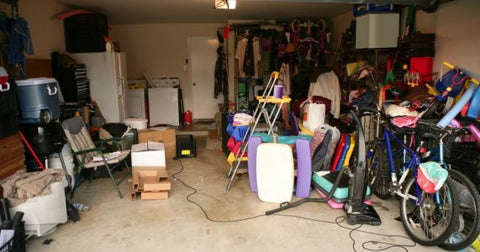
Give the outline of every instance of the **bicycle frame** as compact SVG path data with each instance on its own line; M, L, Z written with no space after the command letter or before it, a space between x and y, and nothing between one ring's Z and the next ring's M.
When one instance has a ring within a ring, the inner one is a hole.
M392 184L394 191L393 192L401 197L405 198L408 196L404 194L403 195L401 186L407 177L411 169L416 181L417 177L417 169L420 163L420 156L410 148L396 136L394 135L392 131L385 127L383 134L383 140L386 146L388 160L389 166L389 170L391 177ZM407 165L403 167L402 172L400 179L397 178L396 170L394 166L393 159L393 154L391 146L392 144L392 140L397 143L401 146L404 152L404 160L407 153L411 157ZM420 200L420 190L418 184L415 183L416 193L417 198L410 196L411 199L415 200L416 204L420 206L419 198Z

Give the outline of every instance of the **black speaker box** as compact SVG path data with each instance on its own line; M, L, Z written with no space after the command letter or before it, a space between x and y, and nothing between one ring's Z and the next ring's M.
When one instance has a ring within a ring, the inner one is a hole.
M95 13L89 13L87 14L78 14L64 19L64 27L66 48L67 52L75 53L92 52L105 52L105 37L108 36L108 28L107 17L101 14Z

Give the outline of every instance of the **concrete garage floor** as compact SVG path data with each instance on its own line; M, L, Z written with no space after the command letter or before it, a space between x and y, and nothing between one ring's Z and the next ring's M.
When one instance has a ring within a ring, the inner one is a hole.
M380 249L389 246L381 243L405 244L408 251L439 251L439 247L410 246L414 243L407 238L401 222L394 220L399 214L397 200L383 201L372 197L372 202L382 219L382 226L350 226L344 222L336 225L335 220L344 216L344 211L332 209L326 203L308 203L272 216L264 216L265 211L276 208L277 204L261 202L249 189L248 178L246 174L236 180L230 192L225 193L227 165L225 155L217 150L205 149L206 137L197 137L197 158L179 160L167 159L167 169L172 181L172 189L168 200L130 200L129 183L122 183L121 188L125 198L120 199L116 194L109 179L97 179L83 185L78 190L72 202L78 202L91 206L88 212L80 212L81 220L75 223L70 221L57 227L56 231L43 237L32 237L27 242L27 251L218 251L355 251L367 251L362 246L372 249ZM199 191L193 195L194 190L183 185L179 179ZM203 207L205 213L195 204L188 201L187 197ZM406 251L397 247L387 251ZM48 245L42 243L47 239L53 239ZM311 197L317 197L316 192L312 192ZM178 179L172 178L175 173Z

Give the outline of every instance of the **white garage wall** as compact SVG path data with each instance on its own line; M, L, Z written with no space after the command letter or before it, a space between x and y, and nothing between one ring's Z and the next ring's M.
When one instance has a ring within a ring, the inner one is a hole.
M126 52L127 59L128 79L143 79L143 72L147 71L151 74L153 78L159 78L165 76L176 76L180 77L181 86L183 94L185 109L191 109L191 100L190 87L191 81L189 80L188 69L184 70L185 60L188 56L188 52L187 37L216 37L217 28L222 27L223 24L208 23L210 24L138 24L114 25L110 34L119 43L121 50Z
M480 17L479 13L480 7L480 1L476 0L457 0L441 5L435 13L429 14L422 11L417 12L417 30L424 32L434 32L436 36L435 46L434 71L440 71L440 67L443 61L447 61L465 70L475 78L480 78L480 21Z
M346 30L346 29L350 27L350 24L353 19L353 15L352 11L350 11L343 14L339 15L338 15L330 19L328 23L329 25L328 29L331 31L331 35L330 42L333 48L338 49L340 46L342 35Z

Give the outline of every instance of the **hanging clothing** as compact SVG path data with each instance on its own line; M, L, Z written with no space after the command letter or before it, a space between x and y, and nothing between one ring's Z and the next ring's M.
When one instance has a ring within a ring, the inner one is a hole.
M252 76L255 74L255 70L253 46L253 37L254 36L250 35L247 40L247 44L246 48L244 61L243 70L247 76Z
M226 65L225 59L225 55L223 51L223 46L220 46L217 50L218 57L215 65L214 80L215 78L214 95L215 100L221 92L225 96L223 97L228 97L228 81Z
M308 97L317 96L322 96L331 100L331 113L335 118L339 119L340 115L341 93L339 81L337 75L332 71L324 73L319 75L316 82L310 84L308 93Z
M4 51L7 57L8 62L11 64L22 63L25 61L25 57L23 53L25 51L27 54L32 55L34 54L32 41L30 35L29 27L28 26L28 22L23 18L18 18L13 20L11 26L9 35L7 43L4 48Z
M301 71L292 78L292 84L290 97L294 100L302 99L307 97L310 83L310 79L309 72L303 71Z
M248 39L244 38L238 41L236 50L235 57L238 61L238 71L239 77L243 78L247 77L258 78L259 75L258 70L258 66L260 59L261 61L260 48L260 44L258 39L254 38L253 37L251 47L251 51L253 58L253 63L254 70L251 75L249 75L244 71L247 49Z

